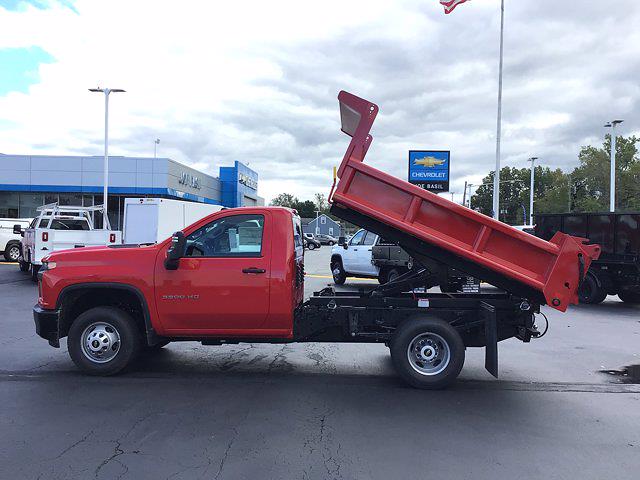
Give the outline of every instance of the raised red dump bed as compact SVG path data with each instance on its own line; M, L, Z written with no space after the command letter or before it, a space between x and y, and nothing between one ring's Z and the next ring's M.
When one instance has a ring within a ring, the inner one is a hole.
M482 279L504 290L563 311L572 303L578 304L577 289L591 262L600 255L599 245L585 245L583 239L558 232L548 242L460 205L364 164L363 160L372 141L369 131L378 112L376 105L342 90L339 95L342 131L353 137L338 171L339 181L332 196L332 213L338 216L396 241L419 260L434 259Z

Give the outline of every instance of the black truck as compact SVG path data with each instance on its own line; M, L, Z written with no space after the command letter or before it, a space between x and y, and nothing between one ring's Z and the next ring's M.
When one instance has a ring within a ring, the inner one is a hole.
M561 214L536 214L535 235L547 241L558 231L575 236L587 238L594 244L599 244L602 249L601 257L592 263L579 291L580 302L592 304L601 302L609 295L617 294L622 301L634 304L640 304L640 213L565 213Z

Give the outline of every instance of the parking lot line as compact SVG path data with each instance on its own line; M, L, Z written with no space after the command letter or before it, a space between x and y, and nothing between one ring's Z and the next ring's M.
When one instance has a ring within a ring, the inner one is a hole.
M18 262L0 262L0 265L18 265Z

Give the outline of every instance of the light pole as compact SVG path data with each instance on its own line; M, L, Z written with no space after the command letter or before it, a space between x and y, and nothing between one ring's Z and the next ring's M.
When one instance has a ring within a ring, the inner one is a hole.
M457 192L452 191L448 192L451 194L451 201L454 202L454 196Z
M619 124L623 123L623 120L614 120L604 125L604 127L613 129L611 131L610 165L610 212L615 212L615 171L616 165L615 161L616 149L616 142L615 127Z
M107 210L108 212L108 113L109 97L110 93L115 93L126 92L122 89L111 89L107 88L101 89L99 88L89 89L90 92L98 93L97 92L103 93L105 98L105 129L104 152L104 175L103 198L103 229L107 227L108 221Z
M154 142L154 159L158 158L157 157L157 146L160 142L160 139L158 138L156 138Z
M499 220L499 196L501 148L501 125L502 103L503 53L504 21L504 0L501 0L500 42L499 72L498 95L498 107L497 118L496 141L496 166L493 185L493 217L497 220Z
M527 160L531 162L530 189L530 194L529 217L529 225L532 226L533 224L533 218L534 196L534 163L539 157L532 157Z

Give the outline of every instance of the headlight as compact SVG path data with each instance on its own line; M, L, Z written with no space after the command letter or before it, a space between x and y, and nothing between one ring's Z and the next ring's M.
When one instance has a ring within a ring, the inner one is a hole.
M54 262L43 259L42 261L42 265L41 269L42 271L51 270L55 268L56 268L57 264L58 263Z

